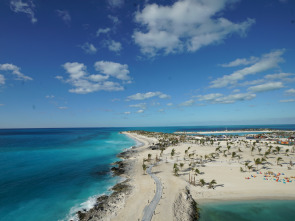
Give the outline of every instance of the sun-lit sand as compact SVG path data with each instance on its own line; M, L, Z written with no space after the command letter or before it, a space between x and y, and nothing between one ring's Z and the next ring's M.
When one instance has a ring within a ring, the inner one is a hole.
M248 148L244 142L240 143L234 142L228 152L226 141L222 141L218 144L217 140L213 145L207 144L203 146L187 141L176 146L170 146L163 151L162 157L160 157L161 150L152 150L148 147L154 143L158 143L158 139L143 136L138 134L124 132L130 137L144 143L132 157L136 162L131 175L131 183L134 187L132 194L128 197L122 209L117 212L115 217L110 220L141 220L143 213L144 207L150 202L154 195L155 186L154 182L150 176L145 174L142 167L143 160L148 158L148 154L152 155L150 162L145 162L147 165L155 163L156 155L161 159L157 166L152 169L161 180L164 187L164 193L157 208L152 220L175 220L174 217L173 205L180 192L189 186L193 198L199 203L210 201L261 199L295 199L295 168L288 169L290 160L294 161L295 154L291 151L292 146L283 146L275 144L268 144L274 146L273 149L277 146L281 147L280 154L270 153L267 160L270 164L258 165L258 172L249 170L243 163L248 160L255 170L257 166L254 163L254 158L262 158L265 151L269 149L265 144L256 144L256 149L251 153L251 145L248 141ZM213 188L209 189L207 185L202 187L198 184L200 179L204 179L207 184L212 180L217 180ZM195 176L191 170L192 164L202 158L203 163L195 165L194 169L198 169L202 173ZM264 173L270 171L276 174L281 173L279 182L274 176L264 177ZM219 157L211 161L205 158L211 153L218 153ZM174 163L177 163L179 168L178 176L174 176L173 167ZM192 176L195 181L195 185L189 183L189 176ZM291 182L283 181L284 177L289 177ZM241 158L236 157L232 158L232 151ZM171 156L172 149L175 149L175 156ZM283 158L279 162L277 166L277 157ZM215 150L218 146L221 146L220 152ZM288 157L284 151L289 148ZM240 167L247 172L240 172ZM180 163L185 165L181 168ZM258 149L261 148L260 155ZM184 150L188 150L186 155ZM242 152L239 152L239 147Z

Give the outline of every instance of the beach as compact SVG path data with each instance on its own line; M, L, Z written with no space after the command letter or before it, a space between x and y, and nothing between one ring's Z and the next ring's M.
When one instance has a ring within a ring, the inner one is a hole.
M262 153L268 150L270 144L256 144L256 147L251 151L250 144L232 142L228 151L226 141L216 142L212 145L208 143L201 145L188 140L168 147L161 154L161 150L153 150L149 147L159 142L157 138L152 136L148 137L132 132L124 132L124 134L144 145L136 148L128 155L128 161L133 162L132 167L128 173L129 184L133 189L124 199L117 202L116 209L112 209L108 217L101 220L142 220L144 208L151 202L155 194L156 186L151 176L145 173L142 166L144 162L147 166L154 165L152 171L160 180L163 186L163 193L159 203L155 210L152 220L191 220L187 212L188 206L179 206L178 198L188 189L192 197L197 203L202 204L213 202L257 200L267 199L272 200L278 199L283 200L295 200L295 171L293 167L288 169L290 160L294 161L294 153L291 152L291 146L273 145L280 146L280 153L269 154L266 163L254 165L254 159L263 157ZM245 165L245 161L252 161L248 164L254 166L249 170ZM212 188L208 188L209 184L213 180L217 181ZM178 170L176 176L173 168L176 163ZM219 153L214 159L209 157L213 153ZM202 178L205 182L204 187L199 183ZM290 149L289 154L285 154L286 149ZM177 219L177 214L181 214L181 219ZM174 148L175 154L171 157L171 153ZM199 174L196 175L195 169L199 169ZM276 161L279 156L281 159L279 163ZM215 151L218 146L220 151ZM177 213L174 209L178 206ZM150 161L148 155L151 154ZM159 159L156 164L156 158ZM179 166L183 163L182 167Z

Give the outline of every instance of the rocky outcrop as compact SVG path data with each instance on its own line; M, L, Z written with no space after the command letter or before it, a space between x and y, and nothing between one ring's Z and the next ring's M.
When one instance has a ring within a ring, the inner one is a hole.
M173 205L174 217L173 221L196 221L198 220L200 215L198 206L197 202L193 199L188 188L185 190L180 192L175 201Z
M93 208L86 212L80 211L77 213L78 216L81 221L109 221L111 217L115 216L117 211L122 208L123 208L126 198L131 192L132 191L132 187L128 184L129 180L125 180L124 182L119 183L112 188L113 193L109 196L105 195L101 196L102 197L97 198L97 202L95 206Z

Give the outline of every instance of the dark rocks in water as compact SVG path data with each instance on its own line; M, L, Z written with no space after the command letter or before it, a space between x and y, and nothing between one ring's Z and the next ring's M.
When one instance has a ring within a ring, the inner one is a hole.
M125 159L129 159L131 156L132 155L137 151L133 149L132 150L130 149L128 150L120 153L116 156L119 158Z
M130 194L132 187L127 183L131 180L129 179L115 185L112 189L114 191L110 196L106 195L103 195L97 198L96 202L97 202L95 206L93 208L86 212L79 211L77 214L79 218L80 221L95 221L102 220L107 216L108 212L112 210L110 205L116 205L116 203L120 201L120 198L122 198L122 194Z
M111 170L112 171L114 176L119 176L125 173L125 165L124 161L118 161L114 163L113 164L113 165L117 165L117 167L112 167Z

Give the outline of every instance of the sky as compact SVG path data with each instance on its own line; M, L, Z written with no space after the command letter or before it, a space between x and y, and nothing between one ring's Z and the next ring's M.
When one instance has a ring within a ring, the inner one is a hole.
M53 0L49 1L33 0L0 0L0 128L92 127L164 126L232 125L257 124L295 124L295 1L291 0L144 0Z

